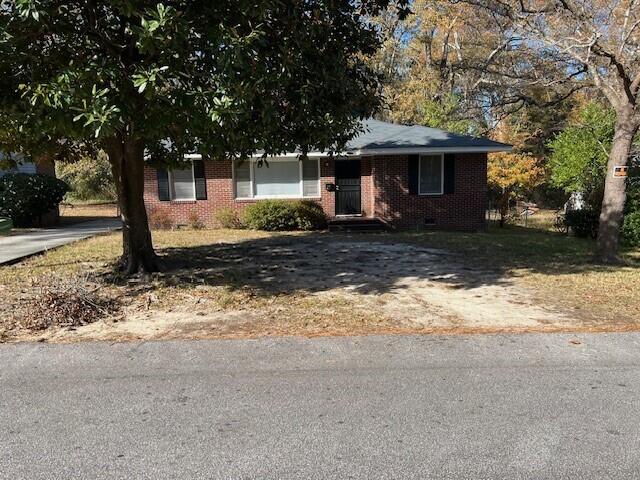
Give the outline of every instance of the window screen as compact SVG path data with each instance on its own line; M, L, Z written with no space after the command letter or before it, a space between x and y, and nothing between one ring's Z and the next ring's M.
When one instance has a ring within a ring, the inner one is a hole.
M419 194L442 194L442 155L426 155L420 157Z
M260 166L254 164L254 170L255 196L300 196L300 168L298 159L292 161L271 161Z
M248 198L252 197L251 178L250 170L251 166L250 160L237 160L235 166L236 198Z
M308 197L316 197L320 196L319 185L319 163L317 159L307 159L303 161L303 196Z
M170 176L171 198L174 200L195 200L195 185L192 166L190 163L189 166L183 169L175 169L170 172Z

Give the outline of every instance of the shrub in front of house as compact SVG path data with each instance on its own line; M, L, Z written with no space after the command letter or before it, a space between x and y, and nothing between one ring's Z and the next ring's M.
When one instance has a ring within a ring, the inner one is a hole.
M311 200L300 200L302 201L295 202L296 218L298 229L303 230L321 230L327 228L327 218L322 208L318 203Z
M173 228L174 224L168 211L159 207L158 209L151 209L148 213L148 220L150 228L156 230L169 230Z
M273 200L264 200L248 206L245 211L244 222L249 228L258 230L273 231L312 230L324 228L326 225L326 217L320 206L314 202L305 200L299 201Z
M40 174L8 173L0 178L0 216L10 217L16 227L24 227L31 226L39 221L41 217L58 207L64 196L69 190L69 186L64 182L51 176Z
M595 238L597 235L599 220L599 215L597 211L590 209L580 209L576 210L570 210L565 213L565 221L566 223L577 237L585 238L590 237Z
M623 240L626 244L631 246L640 247L640 210L636 210L625 215L624 221L622 229L622 234Z
M231 229L241 229L245 227L242 220L235 209L228 207L218 209L215 214L215 219L218 226L222 228Z

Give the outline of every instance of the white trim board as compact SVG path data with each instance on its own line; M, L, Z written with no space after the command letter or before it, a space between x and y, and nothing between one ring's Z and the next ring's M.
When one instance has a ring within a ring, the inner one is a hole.
M507 146L499 146L491 147L423 147L389 148L361 149L345 152L335 152L332 156L327 152L308 152L307 157L339 157L341 156L358 157L378 155L383 156L422 154L453 153L480 153L511 152L513 147ZM288 158L298 158L302 153L283 153L285 154L270 155L266 156L267 159ZM202 159L202 154L185 154L184 159ZM252 154L251 158L257 159L265 157L261 154Z

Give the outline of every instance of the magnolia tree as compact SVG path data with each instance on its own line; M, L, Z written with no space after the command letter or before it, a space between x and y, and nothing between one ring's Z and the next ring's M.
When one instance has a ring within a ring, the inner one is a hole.
M598 238L599 259L606 262L618 261L619 235L626 195L626 178L614 176L614 166L627 166L631 146L640 126L640 3L636 0L463 0L467 4L473 5L484 19L488 13L494 24L492 31L501 31L501 39L483 63L470 63L464 67L482 74L482 82L493 87L495 94L517 99L520 92L535 89L543 96L565 97L582 88L596 88L607 100L615 111L615 130L608 158Z
M145 159L165 163L180 162L186 152L200 151L214 158L245 156L259 150L272 155L286 151L335 148L346 142L358 129L358 119L372 114L379 105L379 83L363 59L374 54L380 42L375 27L366 20L389 6L390 0L360 0L356 2L273 0L203 0L154 2L139 0L0 0L0 116L11 135L0 135L4 142L0 149L37 154L46 152L82 152L99 148L106 151L114 174L123 221L123 269L129 273L158 269L143 201L143 172ZM405 14L406 0L398 0L399 14Z

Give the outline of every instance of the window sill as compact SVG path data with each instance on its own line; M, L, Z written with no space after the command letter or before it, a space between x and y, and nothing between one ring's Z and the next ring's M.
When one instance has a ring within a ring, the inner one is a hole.
M418 196L423 197L441 197L445 194L443 193L419 193Z
M285 197L275 196L265 196L267 197L261 196L263 197L241 198L234 198L234 201L239 202L253 202L263 200L321 200L321 196L312 196L314 197L308 196L303 197L297 196L289 196Z
M176 204L193 204L197 203L197 200L195 199L187 199L183 200L177 199L173 199L169 201L171 202L169 203Z

